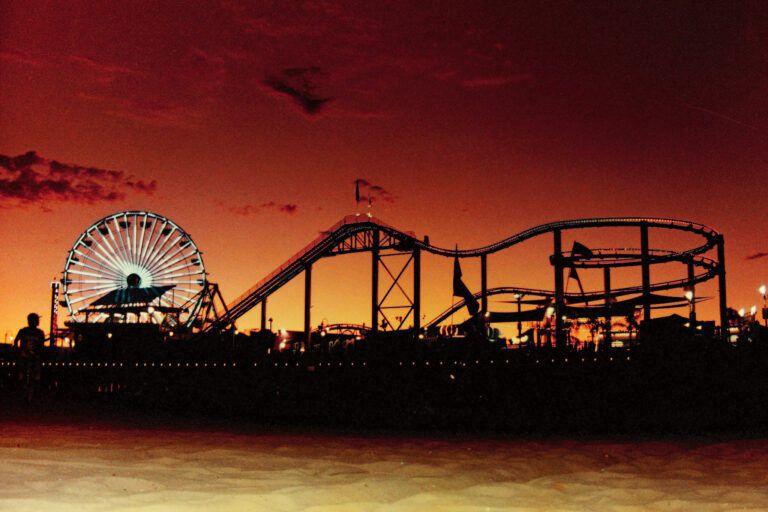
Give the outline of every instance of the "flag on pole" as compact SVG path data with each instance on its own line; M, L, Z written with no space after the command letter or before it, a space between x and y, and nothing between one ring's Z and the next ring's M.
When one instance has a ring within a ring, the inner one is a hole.
M463 282L462 278L462 273L457 255L454 260L453 287L453 295L456 296L461 297L465 300L469 313L474 316L479 310L479 305L476 299Z
M569 279L575 279L579 287L580 291L581 294L584 295L584 290L579 276L577 272L575 267L571 266L570 268L569 275Z
M586 246L574 240L571 253L572 260L577 257L588 258L592 258L594 255L593 251ZM584 296L584 290L580 278L574 265L572 264L569 271L569 279L575 279L579 287L581 295ZM590 304L587 300L586 305Z
M582 244L576 241L574 241L571 253L572 253L572 256L580 256L588 258L592 258L595 254L589 248Z

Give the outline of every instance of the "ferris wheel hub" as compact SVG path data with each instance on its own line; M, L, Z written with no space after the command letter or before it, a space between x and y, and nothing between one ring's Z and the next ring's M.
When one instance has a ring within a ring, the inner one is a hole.
M129 288L135 288L140 286L141 282L141 278L138 274L134 273L132 273L128 275L126 279L126 283Z

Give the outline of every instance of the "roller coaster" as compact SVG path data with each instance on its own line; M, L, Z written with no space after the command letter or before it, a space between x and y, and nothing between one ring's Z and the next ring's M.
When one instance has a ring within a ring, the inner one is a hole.
M267 298L301 273L305 273L305 333L310 334L311 271L313 264L322 258L342 254L367 251L372 253L371 331L378 331L381 319L383 326L399 330L411 314L415 331L437 325L466 305L468 300L479 300L482 305L477 313L489 320L519 321L540 318L549 309L553 313L557 334L562 332L563 317L586 316L610 317L633 306L642 307L644 319L650 319L651 306L681 300L657 295L656 292L673 289L684 289L691 294L698 284L718 277L721 325L725 325L726 291L723 235L700 223L664 218L636 217L597 218L560 221L539 225L490 245L474 249L446 249L430 244L428 238L420 240L411 233L400 230L372 217L347 216L324 232L316 239L259 282L226 306L225 313L203 327L202 332L210 332L224 328L258 305L262 305L262 330L265 325ZM420 264L422 252L453 258L481 258L481 290L470 297L466 297L454 304L424 326L420 325ZM550 262L554 270L554 289L550 290L510 287L487 288L487 256L533 238L547 234L553 235L553 251ZM595 249L586 251L562 251L562 232L566 230L604 227L634 227L639 229L640 249ZM688 232L702 237L703 244L681 251L650 249L648 245L648 230L654 228ZM413 265L412 299L406 294L409 304L398 325L388 321L383 310L383 302L395 285L405 292L399 282L407 265ZM605 290L568 294L564 289L564 270L571 268L604 268ZM539 301L530 301L545 307L508 314L496 314L488 311L487 297L499 294L539 297ZM384 265L393 282L381 300L378 295L379 271L383 249L410 256L408 261L397 276ZM688 267L688 278L653 283L650 280L650 265L678 262ZM610 289L610 268L638 266L643 270L641 285ZM574 304L604 300L602 306L580 307ZM713 250L717 250L717 260L703 255ZM622 301L618 298L639 294L640 296Z

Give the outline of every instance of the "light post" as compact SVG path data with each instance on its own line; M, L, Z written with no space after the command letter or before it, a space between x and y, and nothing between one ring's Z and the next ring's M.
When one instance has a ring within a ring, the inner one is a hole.
M692 330L695 330L696 319L695 304L695 297L694 293L692 289L685 290L685 297L689 304L689 321Z
M521 336L522 330L522 324L520 316L521 316L521 302L522 294L518 293L515 293L514 296L517 301L518 324L518 340Z
M767 294L768 290L765 284L762 284L758 290L762 296L764 300L764 305L762 309L762 314L764 321L764 325L768 328L768 299Z

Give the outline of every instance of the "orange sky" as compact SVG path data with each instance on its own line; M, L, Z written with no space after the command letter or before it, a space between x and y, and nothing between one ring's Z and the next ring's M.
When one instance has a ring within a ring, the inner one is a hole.
M34 150L41 160L27 175L0 165L0 334L14 334L30 311L40 312L47 332L50 280L60 278L68 249L89 225L108 214L127 209L147 210L169 217L190 233L202 252L210 280L218 283L226 299L232 300L354 208L354 179L362 178L379 188L374 197L375 216L444 247L476 248L541 223L568 218L608 216L674 217L704 223L725 234L730 305L738 309L760 303L757 287L768 280L768 222L766 168L768 161L768 13L763 2L652 2L632 7L608 2L438 2L294 2L195 1L160 7L157 2L8 1L0 7L0 154L11 158ZM369 258L358 255L322 261L314 271L313 321L369 321ZM489 258L489 285L552 287L549 237ZM451 261L424 258L424 311L427 320L450 304ZM269 303L277 327L302 328L303 283L301 278ZM564 246L576 238L592 247L639 246L636 233L569 233ZM463 263L468 287L479 288L479 262ZM716 318L716 300L701 303L699 317ZM240 321L242 330L258 325L258 310ZM715 283L702 287L701 295L716 296ZM599 289L602 278L588 275L583 279ZM50 162L66 163L54 174Z

